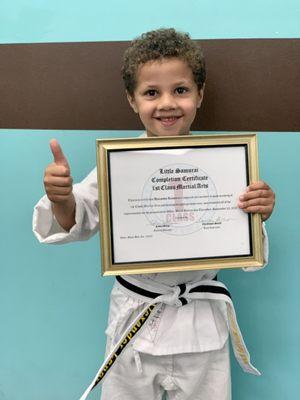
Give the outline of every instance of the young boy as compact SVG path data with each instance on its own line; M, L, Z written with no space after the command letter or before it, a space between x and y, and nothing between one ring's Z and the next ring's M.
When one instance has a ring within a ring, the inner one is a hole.
M223 302L206 299L192 301L180 308L165 303L121 355L103 382L102 400L159 400L165 391L170 400L230 400L231 396L228 332L228 322L225 315ZM172 29L162 29L146 33L132 42L125 54L122 72L129 104L139 116L146 130L144 137L190 135L190 127L203 100L205 77L205 67L201 49L185 34L179 33ZM51 140L50 145L55 161L46 168L44 182L46 194L35 207L33 225L34 232L39 240L44 243L66 242L87 239L99 229L97 176L95 169L79 184L73 186L69 164L56 140ZM145 301L126 290L117 281L112 291L107 336L107 353L113 348L126 328L145 306ZM169 288L188 283L214 280L217 270L199 271L137 275L131 277L136 284L153 291L158 287ZM271 215L274 205L274 193L266 183L261 181L250 185L240 198L239 207L246 212L260 213L264 221ZM267 259L267 241L265 237L265 259Z

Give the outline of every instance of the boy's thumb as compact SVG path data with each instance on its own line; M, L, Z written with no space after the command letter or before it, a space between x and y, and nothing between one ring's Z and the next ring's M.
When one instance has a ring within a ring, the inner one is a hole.
M54 162L59 165L64 165L69 168L69 164L67 159L65 156L59 143L56 139L52 139L50 142L50 147L54 158Z

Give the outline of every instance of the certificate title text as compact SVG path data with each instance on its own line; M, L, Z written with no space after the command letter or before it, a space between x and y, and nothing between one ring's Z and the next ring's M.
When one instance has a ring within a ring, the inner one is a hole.
M199 173L199 168L161 168L158 175L151 178L152 184L152 190L155 191L177 190L188 189L208 189L208 176Z

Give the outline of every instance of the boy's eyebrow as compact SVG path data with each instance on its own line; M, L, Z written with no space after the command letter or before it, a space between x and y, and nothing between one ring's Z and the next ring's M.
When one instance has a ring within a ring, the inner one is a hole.
M145 82L145 81L140 85L148 87L159 86L157 83L151 82Z
M187 77L187 79L174 82L172 82L171 86L177 86L186 85L192 82L190 78L189 80ZM161 85L158 83L153 82L149 81L150 82L145 81L143 83L142 81L142 86L149 87L156 87Z
M176 86L187 85L185 84L191 83L191 80L189 79L184 79L186 80L179 81L174 84Z

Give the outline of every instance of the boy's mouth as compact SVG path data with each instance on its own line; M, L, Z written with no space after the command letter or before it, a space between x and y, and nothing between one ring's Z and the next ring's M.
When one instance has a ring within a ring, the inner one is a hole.
M163 124L161 125L167 126L171 126L175 124L181 117L182 116L170 116L166 117L157 117L155 118Z

